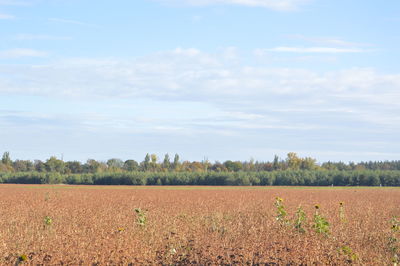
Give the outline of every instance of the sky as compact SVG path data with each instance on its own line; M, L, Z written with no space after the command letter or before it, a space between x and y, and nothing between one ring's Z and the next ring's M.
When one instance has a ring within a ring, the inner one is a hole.
M271 161L276 154L284 159L289 151L315 158L319 161L338 161L399 160L400 154L400 0L244 0L116 0L112 1L76 0L0 0L0 152L9 151L13 159L46 159L53 155L66 160L105 160L112 158L143 160L146 153L155 153L162 159L167 152L171 157L177 152L183 160L246 160Z

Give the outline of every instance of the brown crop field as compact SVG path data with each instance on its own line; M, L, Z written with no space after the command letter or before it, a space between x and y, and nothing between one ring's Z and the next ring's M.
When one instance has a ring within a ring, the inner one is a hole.
M72 265L187 264L212 265L216 264L261 265L359 264L368 265L393 265L400 251L399 225L392 217L400 217L400 188L254 188L158 187L115 187L0 185L0 265L37 264L53 265L66 264Z

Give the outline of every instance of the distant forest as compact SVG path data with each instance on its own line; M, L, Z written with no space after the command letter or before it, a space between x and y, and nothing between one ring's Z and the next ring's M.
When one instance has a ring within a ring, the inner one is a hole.
M400 161L374 161L354 163L334 162L326 162L318 164L315 159L308 157L303 158L292 152L287 154L286 158L282 159L275 155L274 161L239 161L211 162L207 160L200 161L181 161L179 155L175 155L172 160L167 153L161 161L155 154L146 154L142 162L131 160L124 161L114 158L104 161L90 159L83 163L76 161L64 161L53 156L45 161L37 160L33 161L27 160L12 160L9 152L4 152L0 164L0 183L45 184L60 184L131 185L215 185L222 186L226 185L261 186L283 185L294 186L400 186Z

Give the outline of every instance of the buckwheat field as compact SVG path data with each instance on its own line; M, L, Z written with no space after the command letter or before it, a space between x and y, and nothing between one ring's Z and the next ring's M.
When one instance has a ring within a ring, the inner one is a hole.
M342 264L392 265L400 261L400 188L295 188L187 187L134 187L56 186L0 185L0 265L35 264L53 265L58 264L131 265L150 264L196 264L207 265L216 264L279 265Z

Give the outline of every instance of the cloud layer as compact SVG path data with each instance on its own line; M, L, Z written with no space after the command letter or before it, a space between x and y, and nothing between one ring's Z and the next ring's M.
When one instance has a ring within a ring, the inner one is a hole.
M5 20L12 19L16 18L12 15L6 14L1 14L0 12L0 20Z
M345 53L361 53L368 52L368 50L357 48L348 48L326 47L290 47L280 46L282 47L278 47L267 49L260 49L256 51L259 53L274 52L295 53L328 53L332 54Z
M44 65L0 66L0 93L43 96L48 97L69 97L73 99L113 98L118 99L153 99L167 101L187 101L208 102L238 111L248 108L265 109L265 104L272 108L281 108L303 109L310 112L315 109L328 110L346 110L360 113L370 113L370 107L374 105L383 110L399 108L397 103L400 99L400 74L382 74L371 68L354 68L335 71L318 72L299 68L281 68L240 63L240 59L234 54L234 49L230 48L218 54L208 54L196 49L178 49L129 60L113 58L99 59L76 58L59 61ZM0 52L1 57L42 56L46 53L33 50L17 49ZM389 111L379 123L388 122L393 118ZM371 121L374 119L365 117Z
M253 7L258 7L265 8L278 11L291 11L299 9L302 6L306 4L311 2L313 0L154 0L160 2L173 4L196 5L200 6L209 5L237 5Z
M0 58L5 59L15 59L25 57L42 57L47 56L48 52L32 49L20 48L14 48L16 49L3 50L1 51L0 49Z
M14 40L22 41L41 40L46 40L44 41L51 40L71 40L71 38L69 37L62 36L58 36L42 34L18 34L13 37Z
M33 97L46 100L24 112L10 112L0 111L0 125L8 128L11 133L25 132L40 137L43 132L50 132L58 138L68 138L86 139L87 150L96 150L96 144L90 137L94 133L104 142L111 136L119 136L121 147L133 137L141 143L153 143L151 147L154 151L171 151L173 147L182 147L182 153L194 156L213 149L213 159L225 159L218 156L218 146L227 154L243 159L253 156L259 158L268 154L296 151L325 158L332 154L342 154L348 149L349 154L369 154L395 156L397 133L400 129L399 107L400 95L400 74L383 74L372 68L352 68L333 71L315 71L299 68L281 68L264 65L245 63L249 59L239 56L240 52L233 47L211 54L192 48L180 48L131 59L105 58L101 59L79 58L58 60L42 65L0 65L0 93L3 99L11 97ZM229 141L243 143L234 150L229 150ZM182 145L195 148L191 155ZM143 144L143 152L150 147ZM155 138L166 142L154 142Z

